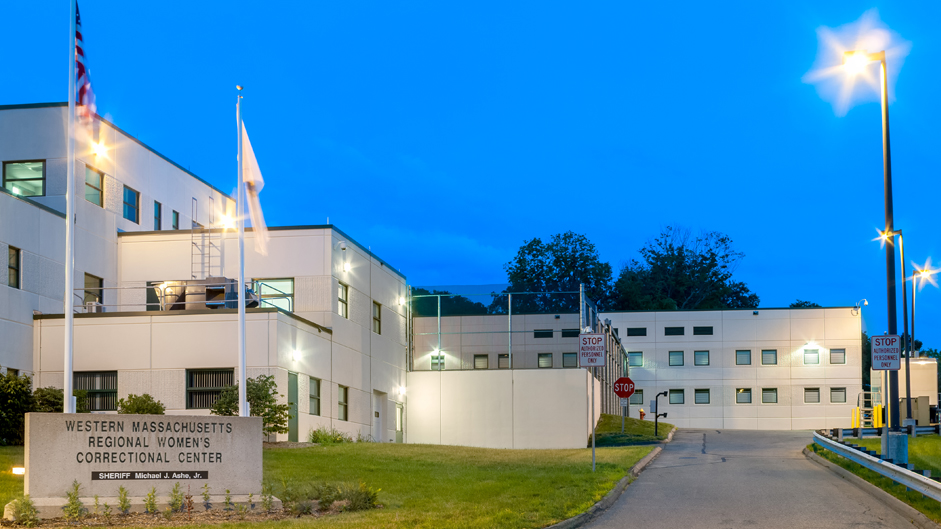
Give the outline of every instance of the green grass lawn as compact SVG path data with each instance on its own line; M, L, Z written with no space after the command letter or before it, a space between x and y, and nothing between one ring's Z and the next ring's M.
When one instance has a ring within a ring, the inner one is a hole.
M906 490L906 487L861 466L815 444L808 446L819 455L858 475L867 481L879 487L918 510L936 522L941 522L941 504L933 499L924 497L920 493ZM930 469L933 476L941 476L941 437L934 435L909 439L909 462L919 469ZM845 441L865 447L871 450L881 451L881 438L870 438L859 440L851 438L844 438Z
M0 448L0 506L5 505L10 501L23 493L24 477L22 476L13 475L11 470L13 466L24 466L24 460L23 447L19 446L5 446Z
M505 450L423 445L356 443L297 449L265 449L264 454L264 476L278 494L284 482L298 490L320 483L365 483L370 487L381 489L378 501L384 508L363 512L345 513L318 519L307 517L276 522L232 524L248 526L269 525L314 527L371 528L375 527L480 528L534 528L546 526L583 512L609 492L637 461L652 450L650 446L597 449L597 472L591 473L591 450ZM0 488L6 496L5 502L22 492L22 479L7 472L0 475ZM0 457L7 457L8 469L16 461L23 461L20 448L1 448Z
M654 421L626 418L624 434L621 433L621 415L602 414L596 429L596 446L622 446L652 443L665 439L674 426L661 421L657 429L659 434L654 436ZM588 447L591 441L589 436Z

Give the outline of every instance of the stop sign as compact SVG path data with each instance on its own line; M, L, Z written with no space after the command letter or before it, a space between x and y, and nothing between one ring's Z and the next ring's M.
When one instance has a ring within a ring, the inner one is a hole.
M634 394L635 390L634 382L629 377L621 377L614 383L614 391L617 396L621 398L629 398Z

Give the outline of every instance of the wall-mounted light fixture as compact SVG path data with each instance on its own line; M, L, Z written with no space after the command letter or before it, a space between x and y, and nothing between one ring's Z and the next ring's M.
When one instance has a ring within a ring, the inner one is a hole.
M295 349L294 349L292 353L292 358L295 362L300 360L301 355L299 350Z
M98 142L92 142L91 146L93 151L96 156L105 156L107 152L107 149L104 144L102 140Z
M400 386L398 390L398 392L400 396L404 396L406 392L406 388L404 386Z
M858 301L852 310L852 313L854 316L859 315L862 306L868 306L868 300L864 299L860 299L862 300Z
M405 305L406 299L405 301L405 297L401 296L398 299L398 303L400 306Z
M347 245L346 241L340 241L337 245L340 251L341 266L344 272L350 272L351 268L350 260L347 254Z

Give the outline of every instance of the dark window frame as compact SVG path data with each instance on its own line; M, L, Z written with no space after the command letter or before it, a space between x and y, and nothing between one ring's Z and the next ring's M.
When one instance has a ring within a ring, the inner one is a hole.
M321 416L321 396L322 380L314 377L309 377L309 408L308 415Z
M46 196L46 159L41 159L39 160L18 160L4 161L2 168L2 187L8 191L13 195L19 197L26 197L26 198ZM28 195L13 193L11 188L13 184L11 183L9 189L8 187L7 166L13 164L21 164L23 163L42 163L43 172L40 178L9 180L9 182L28 181L41 181L41 194L35 195Z
M105 177L104 172L100 171L89 166L86 166L85 185L85 200L102 208L104 207L104 179ZM90 172L98 176L98 187L95 186L87 180ZM98 192L98 202L89 199L88 192L89 188Z
M778 365L777 358L777 349L762 349L761 352L761 365ZM773 353L774 357L774 362L768 363L765 362L765 353Z
M672 405L685 405L685 389L670 389L668 392L668 403ZM679 395L679 402L674 402L673 395Z
M552 368L554 361L554 356L552 352L548 353L537 353L537 368ZM548 365L543 365L543 360L548 357L549 360Z
M372 321L372 331L377 334L381 335L381 313L382 307L380 303L373 301L373 305L372 310L373 310Z
M832 365L846 365L846 352L845 348L836 348L829 350L829 359L831 360L828 362ZM838 354L842 355L842 362L834 362L834 354Z
M820 365L820 356L819 349L803 349L803 365ZM809 354L811 356L816 356L816 362L807 362Z
M693 335L712 335L714 334L713 330L713 326L693 326Z
M345 421L349 421L349 387L347 386L338 385L337 414L337 420Z
M550 339L554 337L554 333L553 329L534 329L533 334L533 339L543 339L547 338Z
M635 389L635 393L630 396L629 404L634 405L644 405L643 396L643 389Z
M580 334L579 329L561 329L561 338L578 338Z
M12 246L8 246L8 284L11 288L22 289L22 250Z
M830 404L844 404L847 402L846 387L830 387ZM843 397L843 401L834 400L834 392L842 392Z
M186 409L211 409L225 388L235 384L234 368L214 368L210 369L185 369L186 383L185 397L186 401ZM205 382L218 383L214 385L203 385L194 383L200 378L209 379Z
M735 365L752 365L752 350L735 350ZM739 360L740 353L748 353L748 363L741 363Z
M643 351L628 351L628 363L629 367L643 367ZM632 363L632 355L639 355L640 361L639 363Z
M647 336L647 327L627 327L627 337L643 336Z
M162 227L162 204L155 200L154 203L154 231L161 231Z
M83 305L91 301L96 302L103 305L103 278L95 276L86 272L83 277L84 278L83 285ZM97 280L97 286L93 286L89 289L89 279Z
M578 368L578 357L577 353L563 353L563 368ZM568 365L570 359L574 361L573 365Z
M175 210L172 210L171 221L171 228L174 230L179 230L179 212Z
M699 350L694 352L694 366L710 366L710 352L707 350ZM702 352L705 354L705 363L700 363L698 358Z
M711 404L711 394L710 389L706 388L698 388L694 390L694 405L706 405ZM705 402L698 402L698 397L704 394L706 397Z
M475 354L473 357L473 363L474 369L489 369L489 354ZM478 366L478 360L483 360L483 366Z
M508 353L504 353L502 354L498 354L498 369L510 369L510 359Z
M736 404L752 404L752 388L736 388L735 401ZM747 402L741 401L739 398L740 395L747 395Z
M762 388L761 391L762 392L761 401L762 404L778 404L778 399L777 388ZM765 392L772 392L774 399L773 401L765 399Z
M685 336L685 327L678 327L672 326L674 327L664 327L664 336Z
M338 314L344 318L349 319L349 285L338 281Z
M685 365L685 351L668 351L668 367L679 367ZM673 360L676 353L679 353L680 362L675 364Z
M126 185L123 186L122 201L122 217L127 220L139 225L140 223L140 192ZM128 191L134 196L134 203L132 204L127 201L128 197ZM134 218L132 219L128 217L128 213L129 207L132 212L133 210Z
M99 411L116 411L118 399L118 371L74 371L73 376L73 390L85 391L87 396L86 403L88 411L92 412Z
M804 393L803 404L821 404L821 387L804 387ZM816 391L816 401L808 401L808 395L812 395Z

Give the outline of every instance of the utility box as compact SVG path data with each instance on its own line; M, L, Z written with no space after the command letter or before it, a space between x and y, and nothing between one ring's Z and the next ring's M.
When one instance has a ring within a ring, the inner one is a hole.
M912 404L912 418L915 419L918 426L926 426L930 425L930 413L929 396L919 396L911 398ZM905 418L907 413L907 398L900 398L900 417Z

